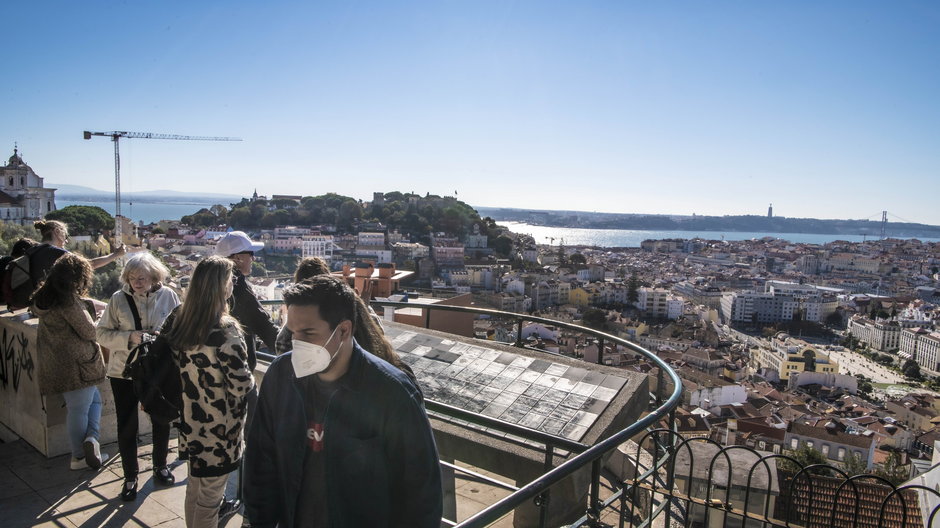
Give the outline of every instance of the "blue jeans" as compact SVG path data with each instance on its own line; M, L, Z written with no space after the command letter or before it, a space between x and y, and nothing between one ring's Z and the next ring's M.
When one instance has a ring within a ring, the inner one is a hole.
M97 386L91 386L63 393L67 409L66 425L73 458L84 458L83 441L88 437L99 438L99 424L101 412L102 400Z

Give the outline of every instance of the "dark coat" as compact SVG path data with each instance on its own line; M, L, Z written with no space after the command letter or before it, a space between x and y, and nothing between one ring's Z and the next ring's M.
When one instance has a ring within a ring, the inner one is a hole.
M421 393L409 377L388 363L366 352L355 343L347 373L338 381L339 387L329 401L324 419L326 478L330 524L335 527L381 527L436 528L440 526L443 500L439 459L431 427L424 409ZM244 469L246 514L253 527L294 526L296 506L303 476L307 423L303 396L308 378L296 379L289 353L277 358L268 369L262 385L258 407L249 432Z
M276 347L275 343L278 331L268 314L261 305L247 281L246 277L239 270L233 269L233 294L230 300L230 313L239 322L242 327L247 348L249 366L253 371L257 363L255 347L255 336L259 336L270 352L274 355Z

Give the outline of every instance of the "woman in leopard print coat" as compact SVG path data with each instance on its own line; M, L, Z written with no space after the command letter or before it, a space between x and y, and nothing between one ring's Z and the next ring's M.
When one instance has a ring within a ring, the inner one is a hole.
M244 450L244 426L246 410L246 396L254 384L240 327L228 313L226 299L232 294L232 262L220 257L209 257L197 264L184 302L179 309L169 337L180 369L183 409L180 428L180 451L187 457L189 469L184 510L187 528L218 525L218 513L228 475L238 467Z

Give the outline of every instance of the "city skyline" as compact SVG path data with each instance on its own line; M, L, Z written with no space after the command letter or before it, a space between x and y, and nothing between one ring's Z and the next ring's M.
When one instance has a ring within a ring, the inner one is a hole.
M247 2L99 7L62 3L8 6L5 37L9 76L0 145L9 157L15 141L25 161L47 180L113 190L113 148L104 138L82 139L82 130L120 130L176 134L243 137L240 143L122 140L122 192L170 189L198 192L318 195L333 192L368 200L375 190L453 195L474 206L650 214L707 215L764 214L772 201L775 215L791 217L875 219L886 209L894 220L940 225L940 211L933 203L939 171L940 75L936 63L940 7L915 2L760 5L733 2L675 7L606 3L484 2L471 5L411 2L307 5L273 1L262 10Z

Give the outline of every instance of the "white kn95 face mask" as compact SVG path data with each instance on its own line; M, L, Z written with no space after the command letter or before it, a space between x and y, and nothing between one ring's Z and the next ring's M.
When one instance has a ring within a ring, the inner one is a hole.
M295 339L293 339L292 344L293 348L291 356L291 361L295 374L298 378L316 374L327 370L338 353L332 356L325 346L318 345ZM338 326L333 331L325 344L328 344L332 339Z

